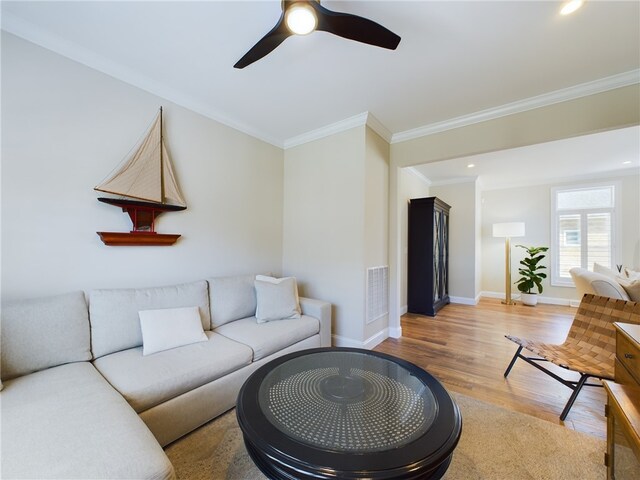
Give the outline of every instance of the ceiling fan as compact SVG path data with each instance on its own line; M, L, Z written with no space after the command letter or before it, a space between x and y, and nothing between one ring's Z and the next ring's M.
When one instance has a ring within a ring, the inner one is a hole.
M352 40L388 49L395 50L401 40L399 36L374 21L351 14L331 11L320 5L320 0L282 0L282 13L274 28L261 39L233 66L240 70L270 53L288 37L294 34L303 35L319 30Z

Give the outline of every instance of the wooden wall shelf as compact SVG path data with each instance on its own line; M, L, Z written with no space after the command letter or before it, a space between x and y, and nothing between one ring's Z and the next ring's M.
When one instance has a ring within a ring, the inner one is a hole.
M132 232L128 233L122 232L97 232L104 244L110 246L169 246L174 244L181 235L179 234L165 234L138 232Z

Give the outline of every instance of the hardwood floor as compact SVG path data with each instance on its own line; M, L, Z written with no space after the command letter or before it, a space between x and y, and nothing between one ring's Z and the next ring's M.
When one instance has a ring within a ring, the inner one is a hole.
M398 356L418 365L439 379L448 389L516 411L534 416L579 431L606 438L606 421L604 414L606 396L603 388L584 387L564 423L559 420L559 416L572 391L522 360L517 361L507 379L502 376L517 348L516 344L503 337L507 333L522 337L560 344L564 339L576 312L575 308L540 304L535 307L502 305L497 299L482 299L477 306L451 304L444 307L435 318L409 314L401 318L403 337L399 339L388 339L377 346L374 350ZM573 380L579 377L572 372L550 364L554 372Z

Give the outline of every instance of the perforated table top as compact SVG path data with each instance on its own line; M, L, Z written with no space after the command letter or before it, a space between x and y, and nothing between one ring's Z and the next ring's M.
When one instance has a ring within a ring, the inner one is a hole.
M402 446L423 435L431 425L435 417L435 398L425 384L400 365L383 358L364 353L344 352L323 352L313 355L297 357L276 367L266 375L259 388L259 404L266 418L279 430L294 439L315 447L358 453L382 451Z
M236 412L247 450L256 464L270 479L343 479L440 478L447 469L461 433L461 417L457 407L442 385L426 371L408 362L382 353L350 348L316 348L293 353L273 360L260 368L249 377L239 393Z

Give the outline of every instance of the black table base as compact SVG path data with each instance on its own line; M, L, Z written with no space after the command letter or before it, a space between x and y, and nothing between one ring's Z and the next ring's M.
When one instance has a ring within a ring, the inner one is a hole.
M407 466L404 471L387 472L383 471L338 471L330 469L321 469L315 468L311 465L303 466L283 463L283 461L264 455L245 438L245 447L251 458L263 474L272 480L358 480L362 479L407 480L437 480L443 477L450 465L452 458L452 453L442 463L434 467L433 465L417 469L413 466Z
M366 350L347 348L318 348L294 353L275 359L261 367L248 378L239 393L236 412L247 451L258 468L271 480L389 480L440 479L448 469L461 433L462 421L458 407L445 389L432 375L413 364L392 356Z

